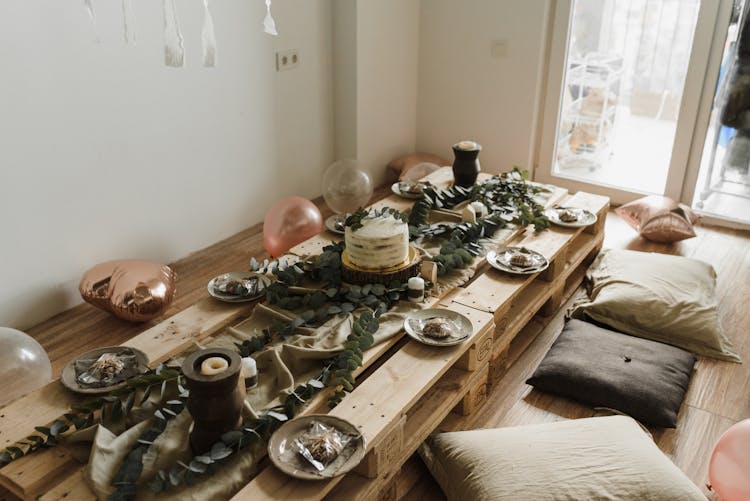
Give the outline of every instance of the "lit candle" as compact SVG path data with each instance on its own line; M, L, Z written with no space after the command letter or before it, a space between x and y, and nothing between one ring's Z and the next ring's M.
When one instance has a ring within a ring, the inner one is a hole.
M201 375L210 376L219 374L227 370L229 366L227 360L222 357L214 356L205 359L201 364Z

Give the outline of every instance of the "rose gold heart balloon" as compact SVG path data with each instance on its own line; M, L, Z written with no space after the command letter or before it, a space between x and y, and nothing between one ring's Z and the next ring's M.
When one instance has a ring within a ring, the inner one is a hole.
M322 216L317 206L307 199L300 197L287 197L278 201L270 208L265 217L263 228L263 239L266 250L274 257L278 257L294 246L321 232L323 228Z
M175 294L175 273L168 266L158 263L141 260L116 260L99 264L85 272L79 285L79 292L84 300L97 307L109 312L122 319L135 322L144 322L160 315L171 303Z

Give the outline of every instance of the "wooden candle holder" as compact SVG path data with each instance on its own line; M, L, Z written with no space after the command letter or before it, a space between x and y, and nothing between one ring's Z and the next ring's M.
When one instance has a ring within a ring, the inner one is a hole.
M187 382L189 393L187 407L194 421L194 425L190 434L190 446L197 455L208 451L214 443L218 442L222 434L239 428L242 422L242 410L245 396L238 383L241 371L241 359L237 353L226 349L215 348L197 351L188 356L183 363L182 370ZM201 375L201 363L211 357L220 357L228 361L228 368L219 374L211 375Z

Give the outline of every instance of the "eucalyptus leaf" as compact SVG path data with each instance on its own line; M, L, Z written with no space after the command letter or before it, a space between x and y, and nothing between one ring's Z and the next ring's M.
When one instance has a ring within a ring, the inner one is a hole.
M236 444L243 437L243 433L237 430L233 430L223 434L220 439L225 445L230 446Z
M159 493L163 491L165 488L165 484L163 480L157 476L150 481L148 485L150 490L155 493Z
M131 391L133 392L129 393L125 401L124 407L124 411L125 415L129 415L133 407L135 399L135 391Z
M353 311L354 311L355 307L352 303L348 302L344 302L339 305L339 306L343 312L349 313Z
M176 466L169 471L169 475L168 475L170 483L174 486L176 486L180 485L181 481L180 475L180 471Z
M222 442L216 442L212 447L210 453L211 460L218 461L227 457L233 453L232 449L228 447Z
M192 460L188 466L189 470L200 474L205 472L208 468L208 464L198 461L194 460Z
M268 411L267 410L266 415L272 417L278 421L287 421L288 417L284 414L273 411Z
M152 386L150 385L146 386L143 392L142 396L140 400L140 405L143 405L148 399L152 390Z

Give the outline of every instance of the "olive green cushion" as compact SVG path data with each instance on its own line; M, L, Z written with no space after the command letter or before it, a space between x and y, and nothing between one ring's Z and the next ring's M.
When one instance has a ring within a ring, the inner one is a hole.
M420 448L419 452L428 468L450 501L556 500L681 501L706 501L701 492L658 448L653 441L631 417L609 416L507 428L441 433L430 437Z
M732 344L722 331L718 315L716 292L716 274L712 266L704 262L679 256L614 249L608 249L601 252L587 272L589 298L576 304L569 313L571 317L600 323L624 333L680 347L699 355L736 362L741 361Z

